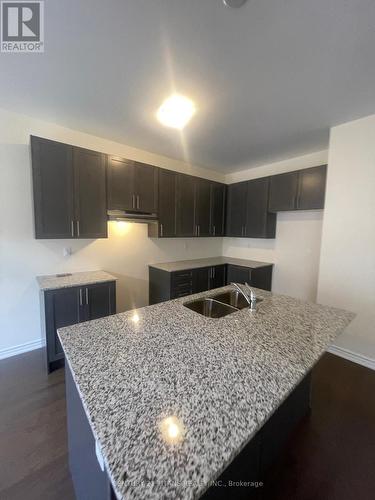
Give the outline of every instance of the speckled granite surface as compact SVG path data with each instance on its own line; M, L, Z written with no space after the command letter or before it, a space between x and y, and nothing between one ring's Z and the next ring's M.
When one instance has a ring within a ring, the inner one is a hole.
M344 311L303 302L287 297L258 291L264 298L255 311L245 309L220 319L208 319L182 306L193 297L175 300L62 329L59 333L66 356L95 436L101 447L108 472L117 495L120 499L191 499L199 497L207 487L226 467L312 367L335 338L348 324L355 315ZM162 431L161 422L167 417L176 417L180 425L180 439L172 445ZM198 294L194 297L213 295L211 291Z
M171 262L150 264L149 267L151 267L170 272L206 267L224 264L230 264L247 267L255 269L271 265L273 265L272 263L262 262L244 259L233 258L229 257L214 257L210 258L198 259L190 260Z
M93 284L97 283L117 280L117 278L110 274L104 271L88 271L86 272L81 272L73 273L64 276L52 275L39 276L36 278L41 290L48 290Z

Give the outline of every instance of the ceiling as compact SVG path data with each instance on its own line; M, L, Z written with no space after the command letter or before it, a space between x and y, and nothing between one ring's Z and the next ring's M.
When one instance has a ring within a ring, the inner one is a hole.
M330 126L375 113L375 0L249 0L241 9L228 9L218 0L46 0L45 5L45 54L0 54L0 106L124 143L136 147L224 172L229 172L326 148ZM162 101L175 90L195 100L198 111L183 133L162 127L155 119L155 113Z

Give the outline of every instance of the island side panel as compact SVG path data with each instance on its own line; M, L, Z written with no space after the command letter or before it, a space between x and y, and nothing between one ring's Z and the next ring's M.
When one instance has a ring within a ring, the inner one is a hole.
M226 500L230 498L238 500L260 500L262 496L262 487L267 471L278 457L286 444L291 434L302 418L309 414L311 409L311 371L304 378L281 405L235 458L202 496L200 500Z
M102 471L97 458L95 448L95 441L77 389L67 362L65 368L66 394L68 439L69 457L69 465L77 500L109 500L115 498L106 470Z

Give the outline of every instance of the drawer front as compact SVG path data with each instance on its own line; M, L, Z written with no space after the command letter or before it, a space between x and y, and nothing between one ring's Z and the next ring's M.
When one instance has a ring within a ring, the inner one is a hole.
M174 299L187 296L192 294L192 288L190 287L183 287L185 288L176 289L172 290L171 297L173 299Z
M186 271L181 271L172 273L172 288L176 285L182 284L185 283L191 283L192 279L192 273L191 269Z

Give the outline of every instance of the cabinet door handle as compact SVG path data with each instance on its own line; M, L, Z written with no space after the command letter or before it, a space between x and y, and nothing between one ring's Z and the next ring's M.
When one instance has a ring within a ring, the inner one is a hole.
M78 219L76 223L77 225L77 235L79 238L80 234L80 222Z
M135 194L133 194L132 197L132 207L133 209L136 208L135 203Z
M137 207L135 208L140 209L140 197L138 194L136 197L136 201Z
M215 268L212 268L212 277L215 278Z
M86 305L90 304L89 303L89 301L88 288L85 289L86 301Z
M217 235L216 234L216 227L214 224L213 229L213 236Z
M74 222L75 221L71 220L71 236L74 237Z
M82 290L80 287L79 292L79 305L81 306L83 305Z
M200 235L200 225L197 226L198 238Z
M163 225L161 222L160 227L160 236L163 237Z

